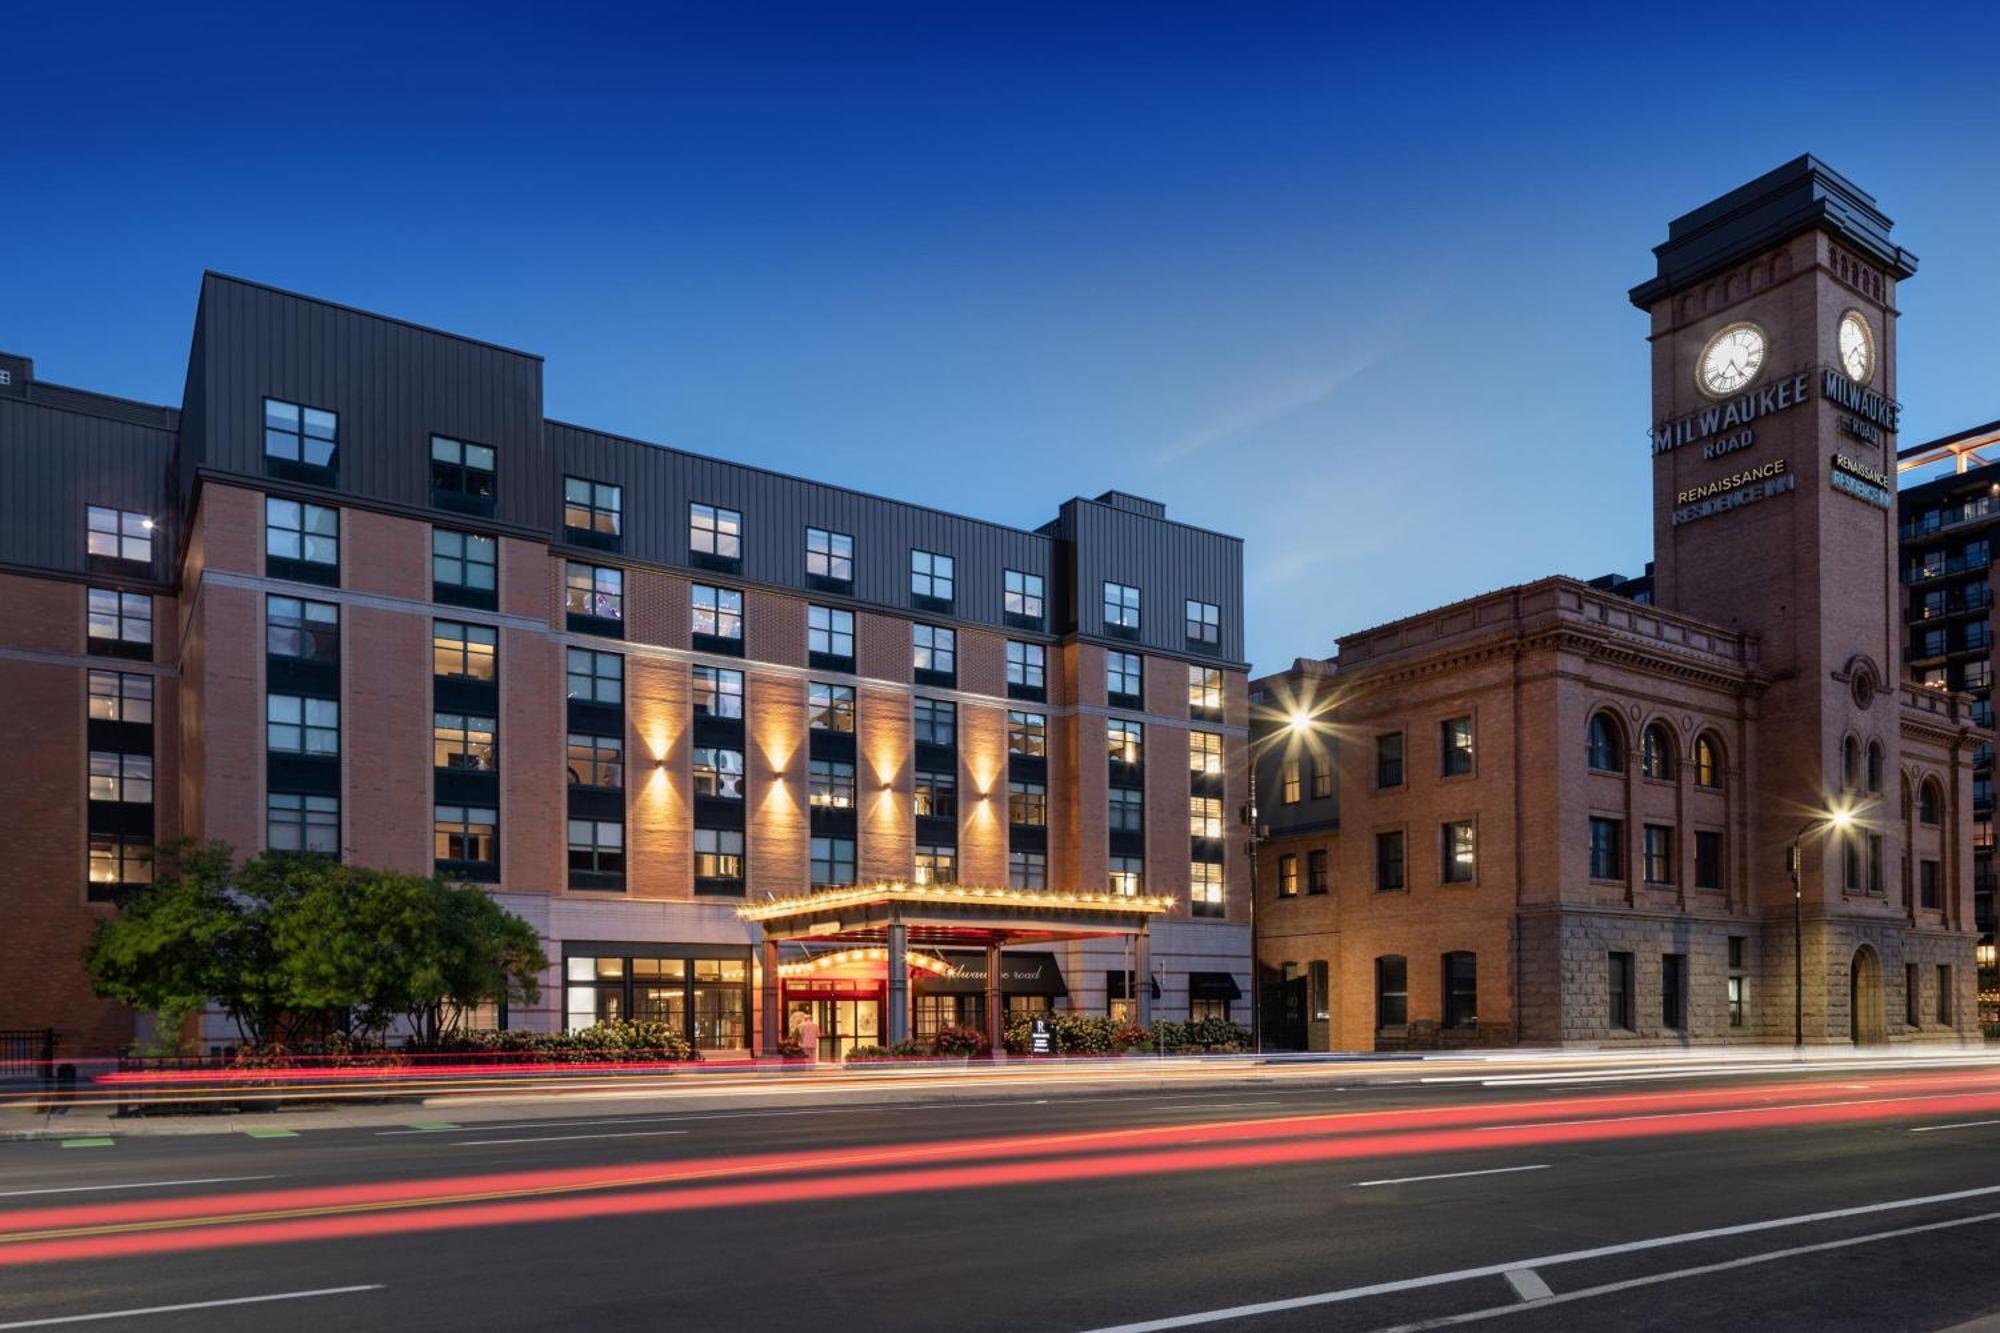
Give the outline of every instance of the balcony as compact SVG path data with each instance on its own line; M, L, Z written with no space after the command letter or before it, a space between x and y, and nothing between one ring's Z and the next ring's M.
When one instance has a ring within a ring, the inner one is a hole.
M1956 529L1989 517L2000 516L2000 501L1988 496L1981 496L1957 506L1948 506L1930 515L1900 524L1899 533L1902 540L1908 541Z
M1908 611L1907 622L1911 624L1940 621L1962 615L1988 612L1994 603L1989 584L1979 583L1967 586L1954 595L1931 601L1913 602Z

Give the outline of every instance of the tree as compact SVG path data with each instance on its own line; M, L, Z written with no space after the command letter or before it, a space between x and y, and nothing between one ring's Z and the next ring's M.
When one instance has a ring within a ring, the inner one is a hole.
M118 916L99 925L84 955L98 993L143 1008L170 1011L213 1002L225 1010L249 1044L324 1040L336 1034L384 1037L401 1020L418 1042L433 1043L477 1005L538 998L538 974L549 965L532 927L476 888L429 877L351 866L322 857L266 853L234 866L227 847L213 844L181 851L174 874L158 878L122 904Z

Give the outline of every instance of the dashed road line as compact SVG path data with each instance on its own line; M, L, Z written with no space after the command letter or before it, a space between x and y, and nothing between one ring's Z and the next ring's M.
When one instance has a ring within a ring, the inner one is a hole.
M508 1139L472 1140L455 1140L452 1146L497 1146L556 1142L684 1135L690 1132L686 1130L654 1130L593 1134L565 1135L541 1135Z
M383 1284L368 1284L342 1287L306 1290L178 1304L33 1319L0 1323L0 1330L11 1330L37 1328L113 1319L331 1296L383 1289Z
M234 1183L278 1178L272 1174L186 1179L176 1180L36 1188L0 1191L0 1198L35 1196L42 1195L158 1188L217 1183Z
M1371 1180L1354 1182L1352 1187L1369 1187L1492 1175L1551 1169L1551 1164L1535 1164L1508 1167Z

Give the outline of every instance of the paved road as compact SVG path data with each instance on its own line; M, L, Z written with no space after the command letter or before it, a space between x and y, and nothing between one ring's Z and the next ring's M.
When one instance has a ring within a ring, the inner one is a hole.
M695 1111L640 1101L472 1123L411 1109L405 1123L256 1137L244 1133L0 1144L0 1326L125 1329L422 1329L1093 1330L1185 1327L1258 1333L1490 1323L1503 1330L1736 1328L1943 1329L2000 1310L2000 1069L1895 1068L1690 1076L1673 1068L1587 1071L1579 1083L1528 1083L1533 1071L1439 1083L1388 1070L1370 1080L1254 1069L1186 1090L1017 1089L989 1100L922 1098L898 1105L748 1106Z

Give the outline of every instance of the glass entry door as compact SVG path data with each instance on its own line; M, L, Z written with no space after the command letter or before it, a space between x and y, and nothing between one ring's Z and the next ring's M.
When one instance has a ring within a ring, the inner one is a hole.
M823 999L815 1002L815 1015L820 1031L818 1058L824 1061L837 1061L858 1045L879 1045L881 1041L880 1015L882 1006L878 999Z

